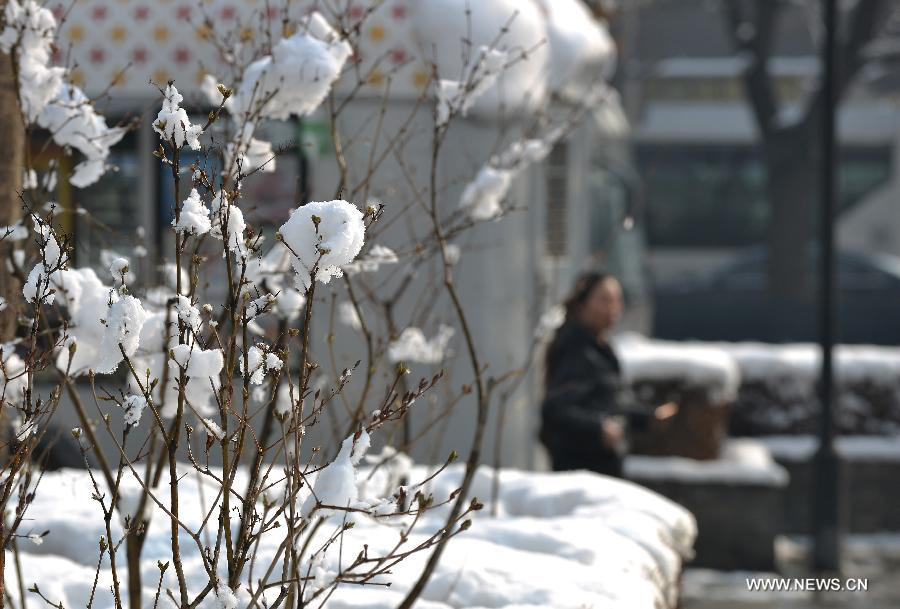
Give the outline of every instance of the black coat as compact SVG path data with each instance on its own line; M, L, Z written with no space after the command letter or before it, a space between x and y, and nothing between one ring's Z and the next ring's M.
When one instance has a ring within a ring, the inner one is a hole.
M645 428L649 420L649 412L636 403L630 391L623 386L619 361L609 344L599 342L586 328L577 322L567 321L558 331L547 352L547 373L545 398L542 405L542 422L540 438L549 451L556 470L584 469L620 476L624 447L613 451L602 444L602 427L604 420L611 416L624 416L630 429Z

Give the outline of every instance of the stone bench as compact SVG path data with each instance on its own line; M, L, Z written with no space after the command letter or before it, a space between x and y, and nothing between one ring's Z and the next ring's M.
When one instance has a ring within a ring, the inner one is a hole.
M765 447L754 440L733 439L725 441L720 457L712 460L697 460L678 457L631 455L625 460L625 474L627 478L672 500L691 511L697 520L698 536L695 544L696 556L690 566L707 567L723 570L746 570L771 571L775 569L775 538L784 532L785 494L789 479L787 470L773 461Z

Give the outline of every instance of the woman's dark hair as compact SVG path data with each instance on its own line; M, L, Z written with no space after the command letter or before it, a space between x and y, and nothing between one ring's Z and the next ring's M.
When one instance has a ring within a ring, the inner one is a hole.
M570 321L576 317L580 309L588 299L595 287L611 276L610 274L604 272L592 271L581 273L576 281L569 295L563 302L566 315L566 321Z
M566 322L570 322L576 318L581 308L590 296L594 288L613 275L608 273L596 271L589 271L581 274L576 281L570 293L563 303ZM557 332L547 349L545 359L545 382L549 382L550 376L559 358L559 347L558 343L559 331Z

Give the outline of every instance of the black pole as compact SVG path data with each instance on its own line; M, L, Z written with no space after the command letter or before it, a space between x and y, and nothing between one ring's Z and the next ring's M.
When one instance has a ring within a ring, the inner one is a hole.
M822 355L820 387L821 420L819 448L815 457L815 490L813 512L815 516L815 539L813 568L818 572L836 572L840 570L841 535L840 530L840 461L834 445L833 378L833 353L836 313L834 236L833 226L835 193L835 164L836 80L837 58L836 37L837 15L836 0L823 0L825 33L822 55L824 104L823 109L821 169L820 268L820 342Z

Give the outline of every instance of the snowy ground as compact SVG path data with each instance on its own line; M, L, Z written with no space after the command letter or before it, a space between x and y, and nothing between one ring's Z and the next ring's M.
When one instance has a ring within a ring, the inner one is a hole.
M689 556L696 531L693 517L681 507L636 485L587 473L549 474L503 471L497 518L490 517L490 504L477 515L471 528L451 542L434 577L418 606L422 609L479 608L552 608L656 609L676 606L682 561ZM20 534L50 530L40 546L20 538L25 587L37 583L43 595L69 609L87 606L103 525L98 504L90 499L91 488L85 472L67 471L45 475ZM420 569L428 554L419 554L394 569L391 588L380 586L340 588L327 605L330 609L395 607ZM143 564L145 598L151 603L158 577L157 560L171 560L167 521L159 511L152 518ZM371 551L391 547L398 539L397 529L360 518L344 546L344 556L356 555L355 546L367 541ZM201 520L201 500L208 503L213 489L198 492L200 485L193 473L185 484L181 504L186 523L195 528ZM442 473L430 487L437 501L457 487L462 472L458 467ZM185 560L185 570L192 591L206 583L198 555L188 555ZM438 508L418 526L409 543L439 529L445 512ZM104 567L93 609L107 609L113 604L107 588L112 576ZM483 500L490 497L491 471L482 469L475 480L474 494ZM260 553L272 554L283 537L263 538ZM12 561L7 560L7 585L18 603ZM35 609L46 606L33 594L27 594L28 607ZM138 486L126 483L125 505ZM174 586L174 573L169 568L165 585ZM120 523L115 524L114 538L121 533ZM239 591L239 606L247 605ZM414 468L414 478L425 470ZM357 479L367 479L364 468ZM191 547L187 537L181 547Z

